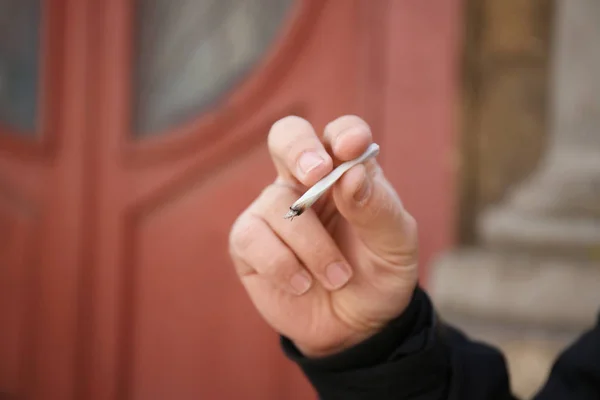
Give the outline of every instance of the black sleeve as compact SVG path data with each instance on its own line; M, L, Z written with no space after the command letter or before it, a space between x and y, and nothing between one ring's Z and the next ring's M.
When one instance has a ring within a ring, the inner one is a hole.
M594 328L585 333L561 354L551 371L549 379L534 400L568 399L579 400L595 400L600 399L600 317Z
M512 400L505 360L500 352L484 344L471 341L454 328L442 324L436 317L430 300L424 291L417 287L407 310L377 335L341 353L321 359L310 359L303 356L288 338L281 337L281 344L287 356L298 364L323 400L389 400Z
M442 323L437 319L428 295L417 287L410 305L403 315L390 323L384 330L367 340L341 353L323 359L309 359L303 356L287 338L281 337L281 344L287 356L298 364L323 400L343 399L348 400L515 400L511 393L505 359L499 351L487 345L471 340L455 328ZM600 317L595 327L583 335L561 355L553 367L548 380L534 400L600 400Z

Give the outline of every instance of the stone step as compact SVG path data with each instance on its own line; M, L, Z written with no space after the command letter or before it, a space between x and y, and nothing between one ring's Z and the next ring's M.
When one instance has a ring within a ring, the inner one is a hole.
M454 251L444 255L432 264L432 272L428 288L440 312L472 317L478 320L497 320L525 326L544 327L551 329L581 330L593 324L600 308L600 265L595 262L588 262L521 253L495 252L477 248Z
M521 212L519 209L507 207L494 207L483 213L479 222L479 230L483 246L489 249L500 251L518 250L522 252L527 251L531 253L548 254L558 257L586 260L592 263L596 263L600 268L600 219L585 217L572 217L552 216Z

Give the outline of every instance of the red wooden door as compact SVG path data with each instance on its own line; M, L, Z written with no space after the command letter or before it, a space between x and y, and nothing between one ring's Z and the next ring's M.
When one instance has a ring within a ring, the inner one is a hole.
M285 360L278 347L277 336L261 320L237 280L227 254L227 234L234 219L275 176L265 147L268 130L273 121L290 114L304 116L320 131L332 118L355 112L371 124L377 142L382 144L381 162L421 225L424 260L450 243L451 169L444 157L451 145L450 124L454 53L457 0L450 2L392 0L176 0L0 0L0 325L0 392L19 398L51 400L180 399L307 399L315 396L296 368Z

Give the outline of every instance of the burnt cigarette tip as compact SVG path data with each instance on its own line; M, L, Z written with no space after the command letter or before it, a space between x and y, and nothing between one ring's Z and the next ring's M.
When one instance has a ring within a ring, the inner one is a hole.
M301 215L304 210L302 209L298 209L290 207L290 210L284 215L284 219L288 219L293 220L293 218L298 216Z

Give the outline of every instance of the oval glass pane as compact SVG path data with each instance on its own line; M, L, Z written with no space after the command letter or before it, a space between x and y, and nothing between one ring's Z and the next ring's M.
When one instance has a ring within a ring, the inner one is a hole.
M134 130L137 137L167 133L169 129L198 116L234 88L265 52L274 39L294 0L138 0L134 82Z
M35 135L36 130L38 91L40 7L40 0L0 0L0 129L4 128L16 132L20 135Z

